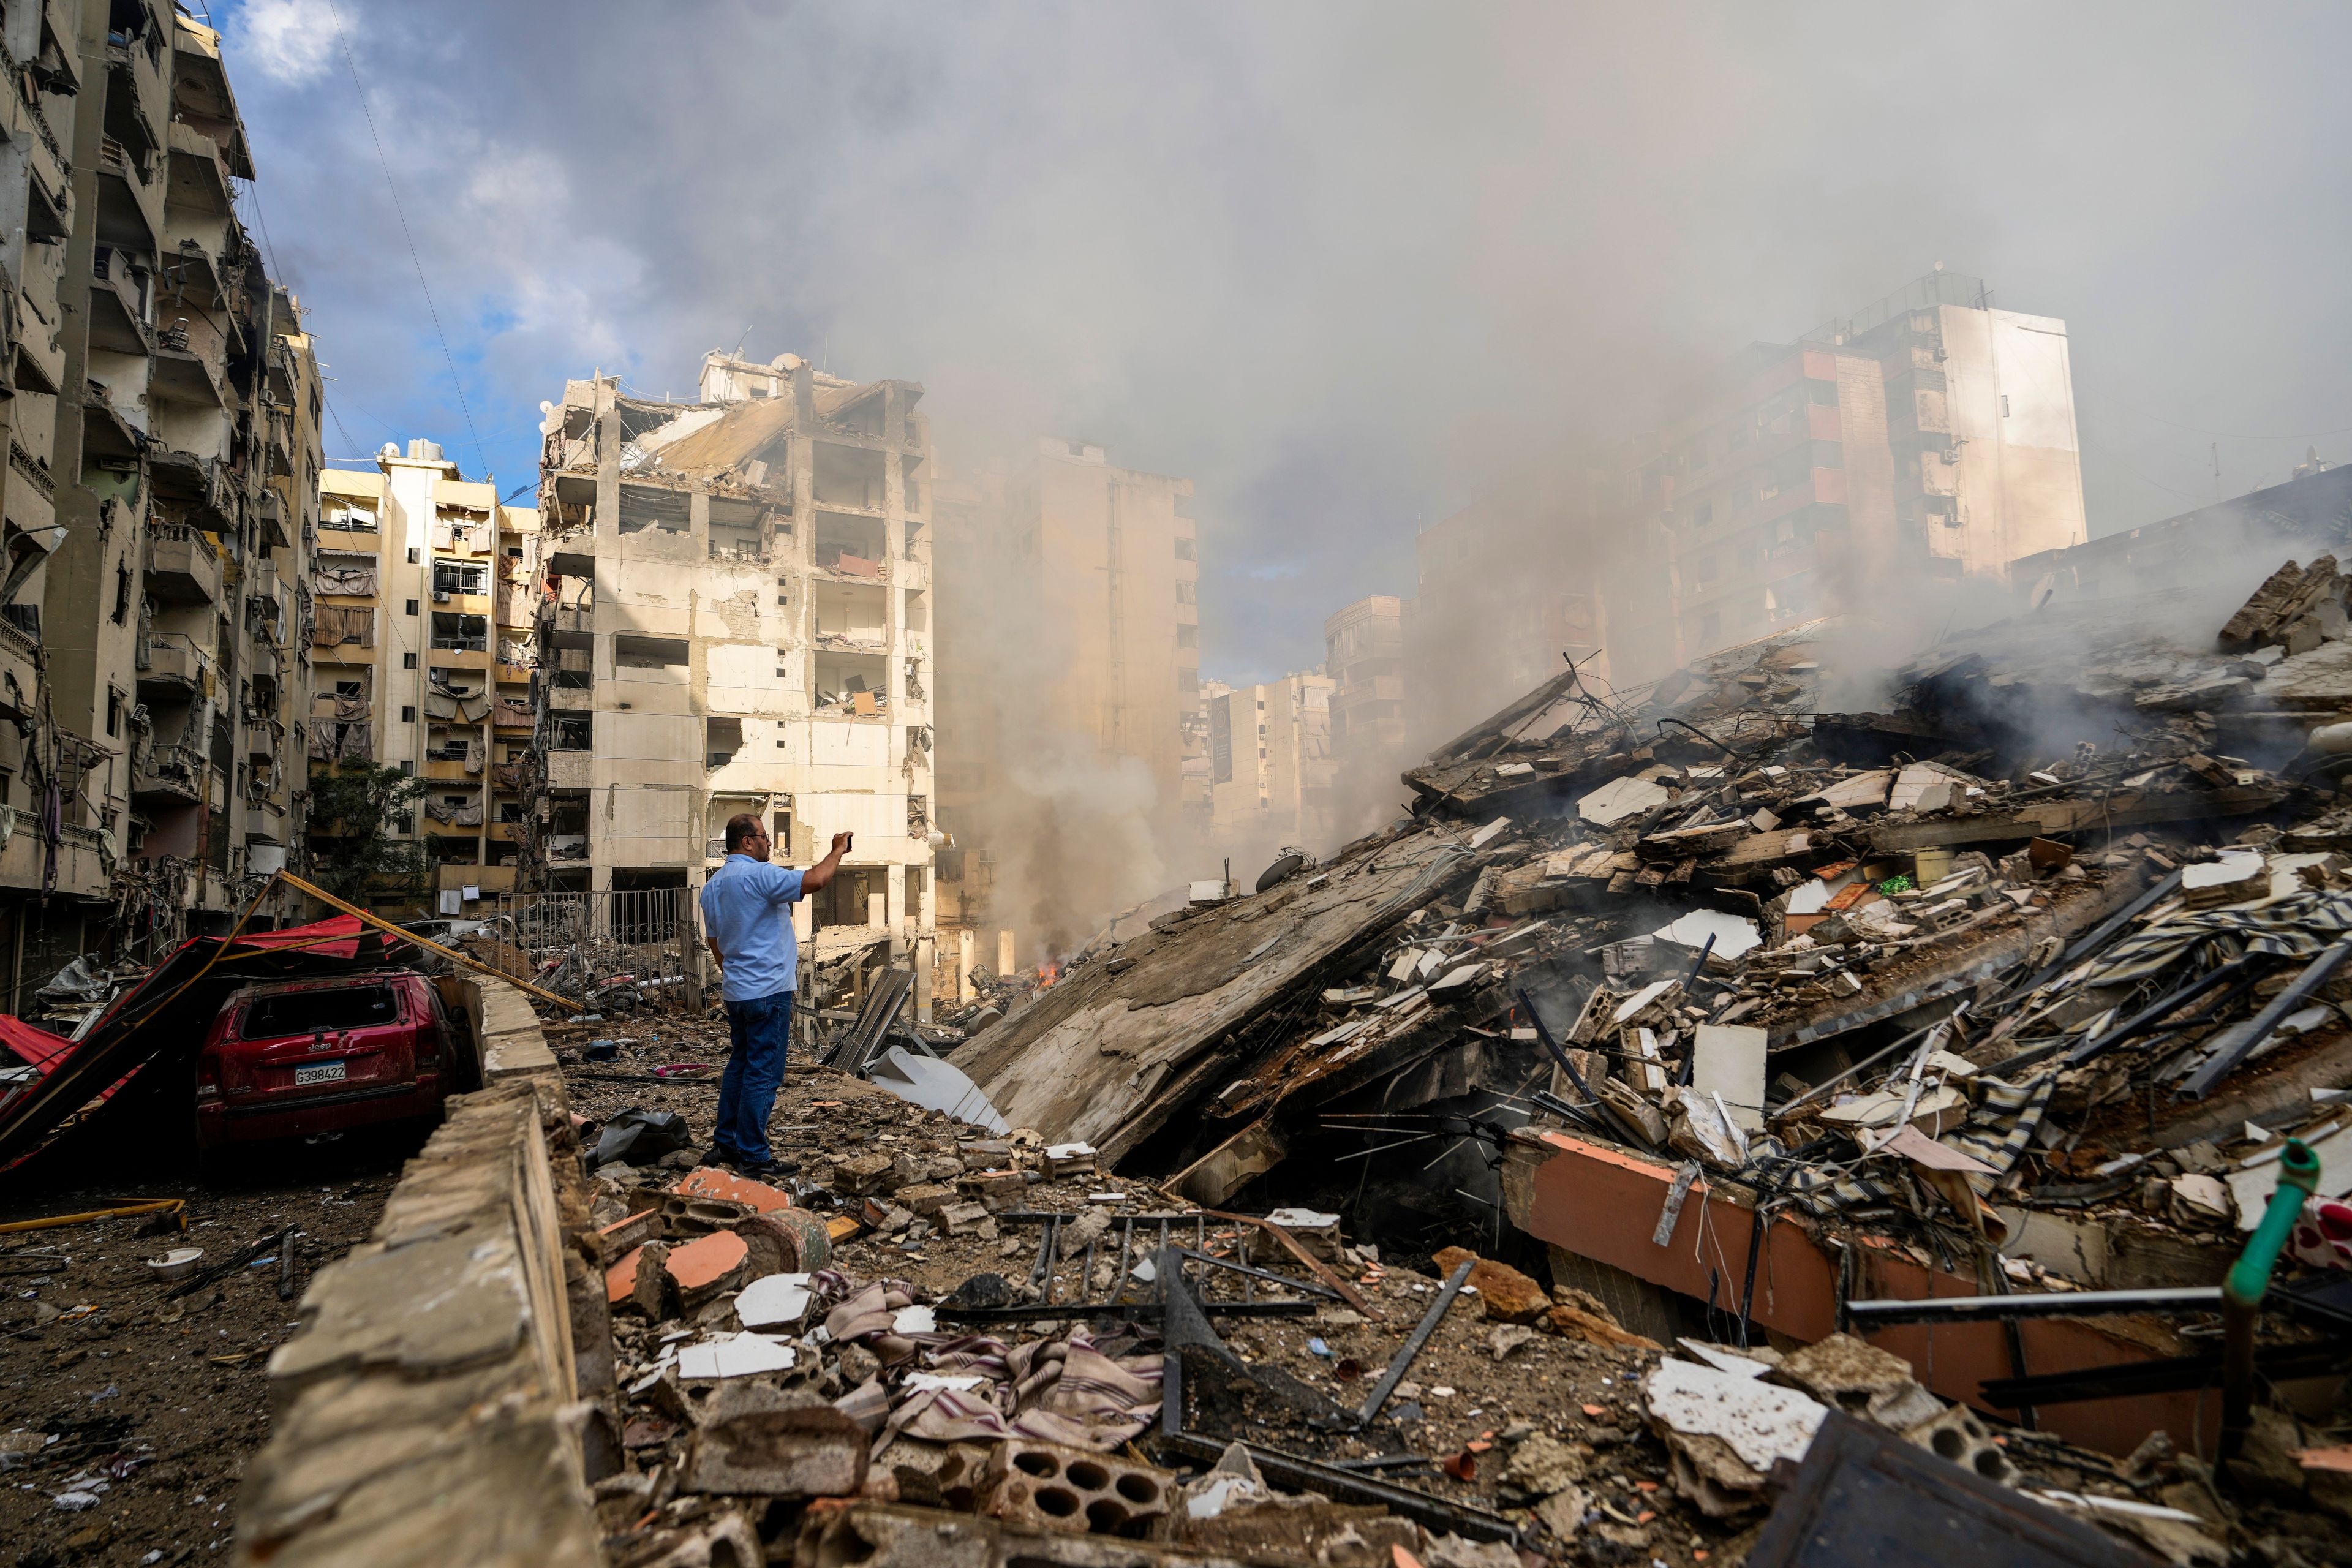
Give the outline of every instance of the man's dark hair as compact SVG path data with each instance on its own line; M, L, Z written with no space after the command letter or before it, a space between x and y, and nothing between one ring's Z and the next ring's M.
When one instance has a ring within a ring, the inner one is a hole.
M760 818L751 814L738 814L728 821L725 830L725 847L730 854L739 852L745 841L761 832Z

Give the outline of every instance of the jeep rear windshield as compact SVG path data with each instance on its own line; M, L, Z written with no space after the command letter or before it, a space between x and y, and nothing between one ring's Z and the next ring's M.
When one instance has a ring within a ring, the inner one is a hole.
M262 996L250 1005L243 1021L241 1038L250 1040L351 1029L397 1023L401 1016L394 987L376 984L344 988L311 990Z

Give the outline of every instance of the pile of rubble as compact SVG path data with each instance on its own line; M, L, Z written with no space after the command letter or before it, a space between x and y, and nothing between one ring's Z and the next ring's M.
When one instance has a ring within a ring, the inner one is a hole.
M1520 1551L1597 1562L1775 1561L1839 1528L1831 1499L1856 1475L2070 1560L2322 1562L2352 1510L2336 1381L2352 1351L2352 811L2336 790L2333 726L2352 711L2344 578L2326 561L2284 571L2202 647L2149 634L2162 606L2101 605L1950 638L1902 671L1882 711L1833 711L1840 626L1801 626L1624 694L1566 673L1409 773L1416 811L1323 862L1290 857L1246 897L1223 888L1120 922L965 1044L908 1034L880 984L856 1012L814 1018L827 1070L795 1078L778 1117L808 1179L771 1200L692 1169L688 1151L601 1174L631 1463L599 1484L622 1561L656 1561L693 1531L738 1531L811 1562L934 1560L941 1510L967 1515L973 1561L1150 1562L1172 1550L1247 1562L1482 1562ZM584 1110L666 1103L707 1119L720 1054L717 1025L699 1020L573 1073ZM2256 1268L2242 1362L2219 1289L2290 1170L2315 1168L2308 1197L2290 1187L2276 1279ZM885 1058L946 1052L969 1092L955 1121L862 1080Z
M2230 756L2216 733L2314 702L2324 687L2352 709L2352 643L2198 657L2084 616L2062 626L2003 626L1949 643L1902 674L1902 700L1887 714L1820 712L1825 623L1714 657L1635 697L1600 696L1572 671L1443 750L1406 780L1421 795L1417 815L1255 896L1173 910L1139 936L1089 948L1037 1002L982 1034L956 1058L1007 1117L1171 1173L1213 1201L1234 1189L1202 1160L1258 1177L1321 1115L1373 1102L1391 1114L1482 1087L1514 1107L1736 1172L1828 1132L1886 1134L1899 1118L1933 1141L1986 1099L1991 1080L2041 1066L2032 1116L1997 1110L2008 1132L2022 1126L2037 1168L2126 1153L2074 1118L2158 1082L2168 1098L2200 1098L2250 1058L2300 1059L2338 1025L2327 975L2303 975L2352 909L2344 842L2352 813L2275 741ZM2225 641L2334 635L2344 580L2324 561L2320 615L2299 586L2268 619L2242 612ZM2267 1097L2252 1160L2315 1112ZM1993 1173L2027 1184L2017 1150ZM2291 978L2297 1007L2269 1007Z
M884 1552L884 1562L938 1562L932 1527L915 1510L961 1511L1006 1559L1160 1562L1154 1546L1264 1556L1273 1542L1322 1544L1276 1561L1385 1563L1393 1544L1431 1563L1517 1564L1516 1552L1480 1548L1512 1537L1514 1527L1476 1504L1423 1499L1434 1530L1362 1500L1308 1500L1267 1476L1249 1446L1201 1436L1183 1418L1189 1353L1244 1366L1210 1322L1341 1331L1381 1311L1353 1280L1387 1281L1371 1260L1343 1251L1331 1224L1230 1223L1102 1176L1087 1149L1045 1146L1032 1133L999 1139L823 1068L795 1082L780 1114L826 1154L790 1193L694 1164L684 1148L643 1166L603 1165L593 1218L605 1253L626 1464L596 1484L614 1562L666 1561L691 1542L734 1542L744 1562L793 1530L818 1561ZM1145 1458L1138 1444L1213 1445L1189 1475ZM1133 1553L1109 1559L1052 1554L1054 1537L1096 1535ZM1386 1495L1378 1472L1336 1471L1341 1483ZM1325 1438L1368 1451L1398 1429L1390 1418L1365 1438ZM1293 1377L1276 1391L1291 1405L1317 1397ZM1235 1379L1223 1378L1213 1394L1235 1399Z
M2153 1429L2210 1460L2217 1426L2194 1433L2196 1390L2219 1379L2215 1287L2263 1216L2291 1145L2315 1152L2320 1173L2288 1241L2257 1357L2268 1378L2342 1364L2352 1331L2337 1273L2352 1262L2352 814L2336 783L2352 739L2346 576L2329 558L2284 568L2216 635L2164 635L2182 616L2176 595L2046 612L1946 640L1895 675L1880 711L1833 710L1852 627L1815 623L1701 661L1647 689L1609 693L1570 669L1409 773L1413 815L1247 896L1192 902L1097 940L1030 1005L980 1033L952 1058L1009 1123L1094 1146L1108 1169L1151 1175L1193 1203L1326 1210L1407 1258L1465 1236L1560 1285L1615 1289L1660 1343L1689 1326L1755 1348L1793 1317L1759 1259L1784 1245L1822 1260L1816 1340L1899 1263L1922 1295L2165 1288L2166 1300L2078 1310L2103 1321L2051 1351L2050 1324L2011 1328L2007 1365L1918 1375L2004 1420L2095 1437L2119 1462ZM1601 1167L1664 1173L1637 1223L1559 1215ZM1683 1204L1737 1230L1707 1266L1671 1262ZM1544 1161L1577 1162L1557 1202L1539 1191ZM2288 1463L2306 1500L2325 1460ZM1925 1355L1927 1329L1881 1338Z
M2033 1496L2050 1517L2003 1530L2057 1535L2083 1561L2109 1561L2091 1526L2179 1563L2221 1563L2227 1532L2253 1521L2219 1495L2213 1470L2161 1442L2118 1460L2032 1432L2004 1432L1919 1387L1907 1362L1842 1334L1790 1353L1685 1339L1663 1344L1622 1327L1600 1300L1455 1248L1422 1271L1344 1234L1333 1214L1210 1211L1104 1173L1093 1149L987 1133L820 1068L793 1077L778 1120L807 1174L780 1189L695 1165L691 1147L596 1171L594 1212L614 1324L618 1441L594 1490L613 1563L790 1560L804 1563L1461 1564L1736 1562L1815 1490L1791 1471L1826 1431L1849 1432L1882 1469L1894 1443L1932 1480L1956 1467L1972 1487ZM602 1110L608 1079L573 1071L574 1103ZM2263 1463L2290 1465L2291 1432L2269 1431Z

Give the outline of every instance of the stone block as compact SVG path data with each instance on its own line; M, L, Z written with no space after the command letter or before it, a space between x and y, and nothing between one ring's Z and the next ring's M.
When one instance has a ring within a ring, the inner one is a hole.
M1547 1314L1553 1303L1542 1287L1520 1271L1496 1261L1480 1258L1461 1247L1449 1247L1436 1254L1433 1260L1439 1272L1447 1277L1466 1259L1475 1262L1465 1284L1478 1290L1484 1318L1492 1321L1536 1323Z
M965 1175L955 1184L965 1198L982 1203L993 1213L1024 1203L1030 1184L1026 1173L1010 1170L991 1170Z
M948 1205L939 1211L939 1218L947 1236L957 1237L976 1233L991 1222L991 1215L985 1205L976 1202L961 1202Z
M835 1191L850 1195L864 1195L880 1191L891 1171L893 1162L889 1156L877 1152L868 1152L851 1156L835 1162L833 1167L833 1184Z
M803 1499L856 1495L866 1479L868 1453L867 1435L857 1422L821 1401L732 1413L713 1413L691 1437L681 1468L680 1484L685 1490L706 1493Z
M998 1444L980 1479L978 1492L981 1511L1009 1523L1035 1529L1124 1536L1143 1535L1154 1521L1167 1516L1173 1479L1165 1471L1094 1451L1018 1438Z
M920 1217L929 1218L936 1216L959 1198L956 1188L942 1183L923 1183L897 1189L893 1195L894 1203Z

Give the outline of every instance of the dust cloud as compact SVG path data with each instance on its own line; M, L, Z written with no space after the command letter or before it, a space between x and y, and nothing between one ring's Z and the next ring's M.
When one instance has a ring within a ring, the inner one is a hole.
M2347 121L2336 75L2352 16L2322 7L2252 12L2216 30L2189 6L1989 8L1962 27L1869 7L1285 5L698 6L685 16L608 0L341 6L414 225L415 264L378 174L374 137L329 55L288 47L293 0L224 12L255 146L304 149L263 172L265 239L326 349L334 458L425 434L509 487L533 469L537 403L595 366L659 395L713 346L803 353L836 375L920 380L941 449L971 464L1048 435L1085 434L1120 465L1197 481L1203 672L1240 684L1319 664L1323 616L1366 594L1414 592L1418 535L1523 475L1549 484L1590 470L1646 426L1661 395L1752 339L1778 339L1878 296L1941 258L1995 281L2003 304L2069 321L2093 533L2131 527L2213 498L2212 452L2233 491L2281 477L2310 435L2344 426L2339 356L2352 311L2332 266L2352 245L2352 205L2326 200ZM1002 871L1020 917L1065 933L1222 860L1168 831L1173 803L1049 714L1012 706L997 726L1013 754L940 824L995 840L1018 799L1048 838ZM1466 726L1533 680L1496 649L1524 643L1548 674L1573 637L1531 622L1503 581L1494 610L1427 657L1412 750ZM1402 798L1392 758L1353 763L1328 839L1370 826ZM1851 597L1895 629L1857 660L1889 667L1937 614L1880 585ZM1543 569L1623 544L1537 507L1528 546ZM468 395L459 408L440 345L416 331L416 268L431 277ZM1014 593L979 600L1016 659L1037 629Z

